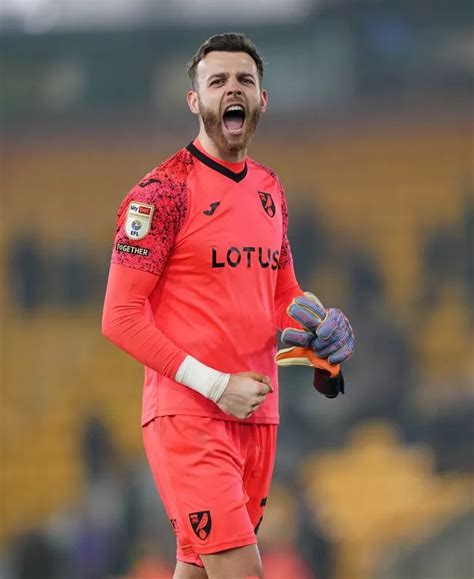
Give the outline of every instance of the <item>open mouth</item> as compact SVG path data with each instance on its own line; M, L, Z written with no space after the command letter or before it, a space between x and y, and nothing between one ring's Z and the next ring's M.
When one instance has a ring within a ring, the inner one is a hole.
M231 105L226 108L224 112L223 118L223 122L226 128L230 133L235 134L240 134L243 130L245 122L245 110L242 105L236 104L238 105Z

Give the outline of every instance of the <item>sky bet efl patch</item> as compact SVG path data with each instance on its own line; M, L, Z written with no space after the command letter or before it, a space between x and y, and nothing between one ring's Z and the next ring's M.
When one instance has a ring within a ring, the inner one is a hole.
M149 205L133 201L129 204L125 226L125 232L128 238L132 240L139 240L144 238L148 234L150 230L152 217L154 208L153 205Z

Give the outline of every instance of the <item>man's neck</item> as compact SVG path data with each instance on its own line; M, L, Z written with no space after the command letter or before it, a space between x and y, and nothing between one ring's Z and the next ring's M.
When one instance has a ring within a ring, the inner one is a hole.
M247 153L247 149L240 150L235 152L222 151L208 135L205 131L201 129L198 135L199 142L205 151L212 156L227 162L234 163L240 163L244 161L246 157Z

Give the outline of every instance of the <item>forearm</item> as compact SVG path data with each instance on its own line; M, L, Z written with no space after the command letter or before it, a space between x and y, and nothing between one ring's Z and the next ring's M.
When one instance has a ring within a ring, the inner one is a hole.
M294 298L303 294L303 293L296 279L293 267L294 266L290 265L287 267L279 270L276 290L275 295L275 309L277 330L281 330L287 327L301 328L301 326L292 318L288 315L287 310L288 307Z
M158 329L156 325L146 318L146 301L159 279L156 275L120 265L111 264L103 312L102 329L104 335L111 341L144 365L196 391L215 402L219 400L229 381L230 375L206 366L178 347Z

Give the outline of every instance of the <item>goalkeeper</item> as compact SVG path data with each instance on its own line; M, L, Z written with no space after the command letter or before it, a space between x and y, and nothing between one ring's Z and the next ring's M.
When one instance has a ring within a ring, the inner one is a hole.
M284 190L274 173L247 156L247 148L267 103L267 92L262 88L263 62L253 43L239 33L213 36L200 47L188 66L191 86L187 94L188 107L199 121L199 134L194 141L147 174L124 199L119 209L103 315L103 334L145 366L142 412L142 431L146 454L177 542L175 579L264 577L256 537L265 509L273 470L279 414L277 368L275 362L277 329L284 329L283 338L289 347L277 355L278 364L307 363L315 367L315 385L324 395L336 396L343 388L339 365L353 353L353 335L349 322L339 310L325 308L311 294L303 294L295 278L287 232L287 205Z

